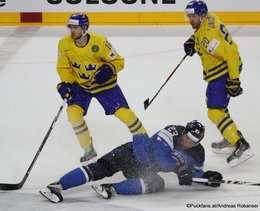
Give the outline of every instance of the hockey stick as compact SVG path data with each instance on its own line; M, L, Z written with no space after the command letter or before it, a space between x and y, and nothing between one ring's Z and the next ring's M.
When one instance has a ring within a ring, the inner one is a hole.
M40 153L48 138L52 130L54 125L58 119L58 116L59 118L61 112L67 101L65 98L62 104L59 109L59 110L52 123L43 140L35 156L28 169L21 182L20 183L12 184L4 183L0 183L0 190L14 190L21 189L30 173Z
M185 59L188 55L186 54L179 63L169 76L162 86L160 88L155 95L151 100L151 102L148 97L144 102L144 109L146 110L148 107L153 101L162 89L172 76L174 73Z
M260 183L250 182L244 181L228 180L220 180L222 181L214 180L209 180L205 178L193 178L193 182L206 183L208 182L213 183L221 183L228 184L241 185L256 186L260 186Z

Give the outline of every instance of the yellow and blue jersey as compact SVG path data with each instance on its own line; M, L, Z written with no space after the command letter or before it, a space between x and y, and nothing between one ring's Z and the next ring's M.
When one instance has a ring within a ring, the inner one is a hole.
M110 89L117 85L117 73L124 68L124 59L116 51L106 37L102 35L89 32L87 35L88 37L88 42L86 46L82 47L77 47L74 42L70 34L66 35L59 41L58 48L58 59L56 68L62 82L71 83L77 82L85 91L93 94L102 91ZM96 84L94 76L99 67L106 63L111 66L114 71L114 76L103 84Z
M238 78L240 73L239 70L242 63L239 53L237 45L232 38L220 18L213 13L209 13L206 18L202 23L199 29L195 31L194 35L195 37L195 49L201 59L203 67L203 76L204 80L208 82L213 80L227 73L229 74L229 78L233 79Z

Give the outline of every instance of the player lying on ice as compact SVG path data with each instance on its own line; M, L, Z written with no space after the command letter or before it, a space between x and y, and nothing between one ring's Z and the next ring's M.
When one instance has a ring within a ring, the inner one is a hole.
M139 134L133 136L133 141L122 145L114 149L110 152L100 158L96 163L92 163L86 166L79 167L69 172L60 178L58 182L49 184L46 189L40 190L40 193L49 200L53 202L61 202L63 199L61 192L65 190L107 177L110 177L121 170L126 179L125 181L111 184L102 184L99 186L91 186L95 191L104 198L108 200L111 196L120 195L132 195L152 193L164 190L164 180L158 174L158 172L173 172L177 174L180 185L192 185L192 178L205 178L216 181L213 183L205 183L205 185L217 187L221 184L215 182L222 180L222 175L215 171L208 171L204 172L202 169L205 155L203 146L200 143L204 136L205 129L202 124L195 120L186 124L186 127L179 125L172 125L168 126L156 133L150 139L147 135Z

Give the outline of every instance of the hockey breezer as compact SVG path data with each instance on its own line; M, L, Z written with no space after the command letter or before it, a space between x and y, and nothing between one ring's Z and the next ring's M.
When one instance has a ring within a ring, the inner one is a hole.
M174 73L185 59L188 55L189 54L186 54L179 63L169 76L167 79L157 92L154 97L153 97L150 101L148 97L144 102L144 109L146 110L148 107L153 101L157 96L162 89L172 76Z
M27 171L25 175L20 183L13 184L5 183L0 183L0 190L14 190L21 189L23 186L31 171L40 153L48 138L54 126L54 125L58 119L62 110L63 110L64 105L66 104L67 100L65 99L59 109L59 110L52 123L43 140L36 154Z

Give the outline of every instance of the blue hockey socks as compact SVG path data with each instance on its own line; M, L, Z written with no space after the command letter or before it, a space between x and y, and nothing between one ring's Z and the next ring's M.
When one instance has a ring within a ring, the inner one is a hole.
M65 190L74 187L79 186L88 182L89 182L89 177L87 173L84 169L83 167L79 167L75 169L66 174L62 177L61 177L59 181L61 185L63 190Z
M113 186L113 187L118 195L133 195L144 194L145 192L145 186L142 180L138 178L139 179L129 179L118 183L114 183Z

